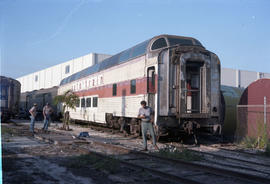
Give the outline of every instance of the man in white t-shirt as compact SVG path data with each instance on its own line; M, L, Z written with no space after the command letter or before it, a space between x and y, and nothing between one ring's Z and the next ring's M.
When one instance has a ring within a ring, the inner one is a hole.
M48 102L44 107L43 109L44 123L43 129L44 131L48 131L49 122L51 119L52 109L49 104Z
M143 145L144 149L141 151L147 151L147 132L149 129L150 134L152 138L152 142L155 148L156 149L158 150L159 149L156 143L156 137L153 126L153 112L151 108L147 106L146 105L146 101L142 100L140 104L141 104L141 108L139 109L138 118L142 119L141 120L141 126L143 141Z

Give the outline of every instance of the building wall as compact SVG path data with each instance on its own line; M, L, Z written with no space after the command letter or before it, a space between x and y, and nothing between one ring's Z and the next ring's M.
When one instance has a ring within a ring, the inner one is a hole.
M112 55L103 54L91 53L84 56L79 57L45 69L36 72L17 78L17 79L21 84L21 93L25 92L30 91L50 88L54 86L59 86L62 79L82 70L105 59ZM270 73L265 73L252 71L238 70L227 68L221 68L221 84L224 85L236 87L241 87L245 88L252 82L258 79L263 78L270 78ZM66 67L69 66L69 71L70 72L66 73ZM37 77L37 81L35 80Z
M233 87L237 86L237 71L233 69L226 68L222 68L221 71L221 84L224 85L231 86L235 86Z
M223 85L246 88L249 84L258 79L265 78L270 78L270 73L266 73L251 71L242 70L238 70L227 68L222 68L221 71L221 84Z
M76 58L54 66L35 72L18 78L17 79L21 84L21 92L33 91L34 90L45 89L50 88L54 86L59 86L60 83L62 79L82 70L107 58L111 55L92 53L91 53L84 56ZM66 72L67 67L69 67L69 72Z

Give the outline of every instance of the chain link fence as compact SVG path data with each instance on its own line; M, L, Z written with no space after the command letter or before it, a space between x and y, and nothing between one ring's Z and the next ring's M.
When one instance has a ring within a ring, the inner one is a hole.
M266 96L264 99L264 104L258 105L238 105L237 108L237 120L236 137L236 141L239 142L245 138L250 138L257 139L257 140L264 139L265 140L270 139L270 105L266 105Z

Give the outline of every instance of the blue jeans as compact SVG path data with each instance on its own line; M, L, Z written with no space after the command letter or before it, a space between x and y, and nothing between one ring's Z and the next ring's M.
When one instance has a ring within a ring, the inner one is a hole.
M35 118L36 117L30 116L31 121L30 126L30 131L33 132L34 132Z
M153 145L156 145L156 139L153 126L153 123L149 122L142 122L141 125L142 132L143 142L144 149L147 149L147 131L149 130L151 137L152 137Z
M48 130L49 120L50 120L50 116L46 115L44 120L44 124L43 128L44 130Z

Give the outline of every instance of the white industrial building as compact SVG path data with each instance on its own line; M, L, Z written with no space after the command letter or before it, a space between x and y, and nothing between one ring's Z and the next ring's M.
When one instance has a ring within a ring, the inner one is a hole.
M233 69L227 68L222 68L221 71L221 84L223 85L246 88L249 84L258 79L265 78L270 78L270 73L265 73L252 71L240 70Z
M104 54L91 53L86 55L85 55L62 63L42 70L33 73L17 78L17 79L21 84L21 91L22 93L31 91L36 90L49 88L60 85L61 80L73 74L82 70L103 60L109 57L110 57L110 55Z
M21 84L21 93L28 92L35 90L45 89L60 85L61 80L92 65L93 65L111 56L112 55L103 54L91 53L84 56L79 57L62 63L30 74L17 78L17 79ZM270 73L266 73L251 71L239 70L227 68L221 68L221 84L224 85L236 87L241 87L245 88L252 82L258 79L263 78L270 78Z

